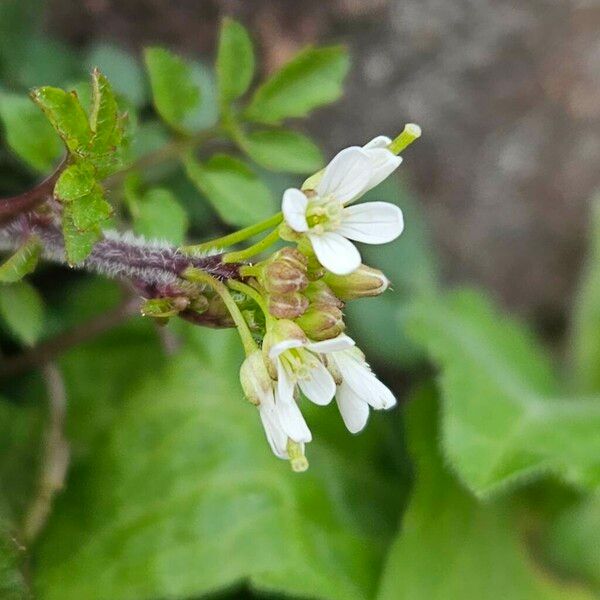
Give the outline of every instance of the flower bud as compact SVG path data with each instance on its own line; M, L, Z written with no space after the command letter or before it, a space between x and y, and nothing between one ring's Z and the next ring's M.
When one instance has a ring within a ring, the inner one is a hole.
M215 294L208 302L208 308L204 314L216 327L233 327L235 324L225 304L220 296Z
M311 304L328 305L335 306L339 308L343 308L343 302L337 297L329 286L324 281L320 280L319 281L311 282L304 292L305 297L307 297Z
M263 272L263 285L269 293L278 294L286 294L301 291L308 285L307 270L307 259L303 254L294 248L286 247L274 254L272 258L267 262Z
M141 314L146 317L150 317L163 319L174 316L189 306L190 301L187 297L182 296L170 297L147 299L141 307Z
M311 304L307 311L295 321L303 330L310 339L317 341L322 341L336 337L342 333L345 329L342 311L336 306L328 304Z
M191 300L189 308L195 312L201 314L207 311L209 307L209 302L206 296L200 294Z
M261 351L257 350L245 358L240 369L240 380L242 388L247 399L253 404L258 406L263 402L268 401L273 392L273 382L269 374Z
M390 283L386 276L380 270L361 264L361 266L349 275L336 275L329 272L324 276L323 280L333 291L337 297L344 301L364 297L376 296L381 294L388 289Z
M309 300L299 292L293 292L286 294L273 294L269 296L268 307L270 314L279 319L293 319L303 314L309 306Z

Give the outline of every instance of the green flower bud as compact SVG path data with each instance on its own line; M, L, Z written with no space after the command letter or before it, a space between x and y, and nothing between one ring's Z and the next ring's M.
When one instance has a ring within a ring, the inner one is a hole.
M309 305L308 299L299 292L294 292L286 294L273 294L268 297L268 307L270 314L279 319L293 319L300 316L305 312Z
M311 304L328 305L335 306L339 308L343 308L343 302L336 296L332 290L323 280L318 280L320 281L311 282L303 294L307 297Z
M268 397L273 394L273 381L270 376L261 351L257 350L245 358L240 369L240 380L242 388L247 399L254 405L258 406Z
M267 292L275 294L286 294L301 291L308 285L307 270L307 258L300 252L294 248L290 247L286 247L274 254L272 258L268 260L263 272L262 283Z
M162 319L174 316L189 307L190 301L187 297L170 297L149 299L144 302L141 308L141 314L146 317L158 318Z
M341 276L329 272L324 275L323 280L333 291L337 297L344 301L364 297L376 296L381 294L386 291L390 283L386 276L380 270L363 265L349 275Z
M322 341L336 337L345 331L345 324L343 320L343 314L339 307L329 304L312 304L305 313L295 320L310 339L317 341Z

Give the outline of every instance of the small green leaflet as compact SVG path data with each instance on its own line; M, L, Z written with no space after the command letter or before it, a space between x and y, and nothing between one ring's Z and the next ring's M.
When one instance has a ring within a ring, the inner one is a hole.
M71 266L79 264L89 255L93 248L95 243L101 238L101 232L99 227L93 227L87 230L81 230L75 224L72 205L66 204L63 210L62 226L66 252L68 261Z
M19 281L26 275L34 271L36 267L42 248L38 238L32 235L24 244L17 249L17 251L0 266L0 282L5 283L13 283Z
M186 160L185 167L189 178L206 197L224 222L237 226L245 226L267 218L272 214L274 203L269 189L245 163L228 155L219 154L213 156L205 163L200 163L190 156Z
M220 34L216 65L220 101L226 104L236 99L246 92L252 80L255 66L254 53L251 39L246 29L240 24L226 17L223 22Z
M201 99L200 89L193 80L192 71L189 65L184 60L163 48L154 47L145 49L145 62L150 81L155 108L161 117L170 125L177 130L182 130L185 117L199 107Z
M287 118L304 116L317 107L333 102L342 95L342 85L349 68L349 60L347 51L342 45L322 48L308 48L296 56L256 90L243 116L253 121L269 124L276 124Z
M444 449L449 460L465 483L478 495L486 496L508 485L551 471L577 486L598 487L600 479L600 398L565 398L558 395L553 367L534 340L523 327L500 315L484 296L472 291L462 291L437 299L416 300L407 321L410 335L427 349L433 360L441 369L441 387L444 404L442 433Z
M27 345L34 345L42 334L44 322L44 307L42 299L36 289L24 280L14 283L0 286L0 315L13 334Z
M273 129L269 130L253 131L249 133L240 135L238 141L242 149L258 164L268 169L292 173L307 174L316 172L324 166L323 156L317 145L309 138L295 131Z

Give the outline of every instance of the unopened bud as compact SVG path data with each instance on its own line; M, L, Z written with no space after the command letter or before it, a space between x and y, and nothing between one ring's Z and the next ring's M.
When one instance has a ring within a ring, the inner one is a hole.
M376 296L381 294L386 291L390 283L388 279L380 270L360 264L360 267L348 275L338 275L328 272L323 279L326 283L333 291L337 297L344 301L364 297Z
M261 350L256 350L245 359L240 369L240 380L242 388L247 399L253 404L258 406L273 394L273 382L269 374Z
M343 302L337 297L333 291L323 280L318 280L320 281L311 282L304 292L304 294L309 300L311 304L328 305L335 306L342 309Z
M269 296L268 307L270 314L279 319L295 319L304 313L307 309L309 305L308 299L299 292L294 292L286 294L273 294Z
M225 304L219 295L215 295L208 301L208 308L205 313L204 313L207 317L215 326L222 327L233 327L235 324Z
M303 254L294 248L290 247L286 247L276 253L267 263L263 272L263 285L269 293L278 294L286 294L301 291L308 285L307 268L307 259Z
M175 297L170 297L149 299L144 302L141 308L141 314L146 317L150 317L163 319L177 315L180 312L188 308L190 301L187 297L179 296Z
M207 311L209 307L209 302L205 295L199 295L192 299L191 299L190 303L189 308L195 312L201 314Z
M315 304L310 306L305 313L296 319L296 323L300 326L309 338L316 341L320 341L329 339L339 336L345 329L342 311L336 306Z

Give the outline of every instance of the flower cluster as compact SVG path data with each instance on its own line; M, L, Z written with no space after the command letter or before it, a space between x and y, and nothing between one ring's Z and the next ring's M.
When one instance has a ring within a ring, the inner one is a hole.
M396 205L382 202L353 203L395 171L403 160L394 153L392 140L380 135L364 146L347 148L338 153L325 169L306 180L300 189L287 189L283 195L281 224L277 228L277 237L296 245L282 248L263 261L240 267L242 281L230 282L230 286L252 301L260 310L260 316L245 317L245 321L255 323L260 345L246 344L247 357L240 370L241 385L248 399L257 406L267 439L275 456L290 460L294 470L303 471L308 465L304 453L305 444L313 439L300 408L302 396L317 405L327 405L335 398L343 421L350 432L357 433L365 427L371 409L389 409L397 403L394 395L373 373L363 354L345 332L343 310L345 301L382 294L390 283L381 271L362 264L360 254L353 241L372 244L391 242L401 234L404 226L402 212ZM409 132L414 139L419 136L418 127L410 126ZM231 254L241 258L244 252Z

